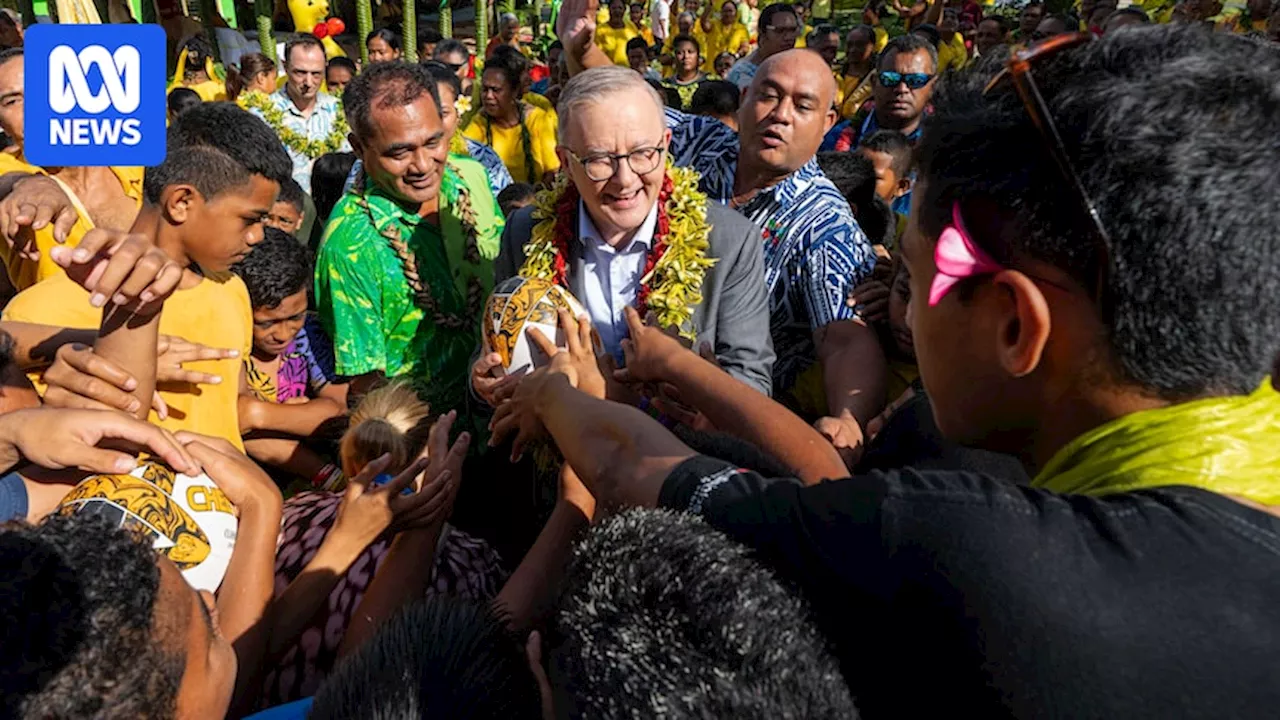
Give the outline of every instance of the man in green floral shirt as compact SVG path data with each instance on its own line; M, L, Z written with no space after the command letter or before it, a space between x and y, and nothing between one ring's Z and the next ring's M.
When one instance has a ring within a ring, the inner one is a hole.
M437 412L464 408L470 357L479 342L480 317L493 283L493 262L498 253L503 223L483 166L469 159L449 158L449 139L441 120L435 81L416 63L377 63L355 79L345 91L347 117L353 133L353 149L363 162L363 174L333 209L317 259L316 300L322 322L334 340L336 372L353 378L353 393L362 394L384 378L408 377L425 391Z

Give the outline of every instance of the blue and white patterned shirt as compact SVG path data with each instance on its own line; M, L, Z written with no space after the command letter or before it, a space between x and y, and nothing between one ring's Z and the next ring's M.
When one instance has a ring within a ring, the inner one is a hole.
M310 140L324 140L334 131L342 105L332 96L322 92L317 94L316 103L310 115L306 117L297 108L289 97L285 87L281 88L269 96L271 103L284 114L284 126L303 135ZM285 145L285 148L293 163L293 179L309 194L311 187L310 180L314 159ZM344 137L339 152L350 152L351 148L348 140ZM261 117L261 113L251 110Z
M870 276L875 264L875 254L842 195L823 174L814 158L781 182L758 193L738 211L761 227L767 284L770 292L771 332L778 359L774 368L774 394L791 389L798 375L815 362L817 356L813 332L835 321L852 319L856 313L846 302L848 291ZM702 175L700 188L713 200L728 204L732 198L739 147L737 133L717 120L666 109L666 121L672 133L671 154L675 165L692 167Z

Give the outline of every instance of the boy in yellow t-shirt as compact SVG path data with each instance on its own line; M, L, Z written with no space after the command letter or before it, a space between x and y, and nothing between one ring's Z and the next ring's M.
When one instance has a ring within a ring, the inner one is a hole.
M170 129L166 161L148 172L144 189L146 202L130 230L160 250L171 263L159 272L159 277L180 278L160 317L147 320L157 322L159 331L213 348L232 348L247 354L252 345L252 311L245 285L226 271L263 237L263 224L284 180L292 176L292 164L276 136L264 122L232 104L207 104L185 114ZM104 305L124 302L137 293L144 303L152 301L133 278L144 270L140 267L132 273L107 270L84 290L68 275L56 276L19 294L5 309L3 319L83 329L100 327ZM152 416L152 421L171 430L186 430L223 438L242 449L238 416L240 360L232 358L193 364L189 369L221 376L224 383L196 387L182 383L158 388L169 410L167 419ZM104 265L130 237L96 229L75 249L55 248L62 261L71 252L77 264L91 263L95 253Z

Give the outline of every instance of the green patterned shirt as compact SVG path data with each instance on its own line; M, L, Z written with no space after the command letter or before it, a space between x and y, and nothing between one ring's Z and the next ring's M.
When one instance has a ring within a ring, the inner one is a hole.
M369 182L365 183L369 212L362 208L355 190L344 195L331 214L317 258L315 297L322 323L334 341L336 373L353 377L381 370L389 378L407 377L426 390L435 411L463 410L471 355L479 343L480 316L472 317L464 330L439 327L416 305L400 259L380 230L388 226L397 228L415 257L419 273L443 314L467 317L466 291L472 277L478 279L486 297L493 286L493 262L499 252L503 221L483 167L473 160L451 157L441 184L440 228L401 206ZM477 220L479 263L467 263L461 224L453 209L462 185L468 189Z

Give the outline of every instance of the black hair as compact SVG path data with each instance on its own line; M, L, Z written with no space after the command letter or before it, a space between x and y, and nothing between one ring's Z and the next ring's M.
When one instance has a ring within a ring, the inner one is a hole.
M1010 23L1004 16L991 14L993 15L986 15L979 21L979 25L983 22L991 21L996 23L1002 36L1008 33L1010 29Z
M225 84L228 100L235 101L243 91L248 82L259 75L268 72L275 76L276 64L274 60L261 53L246 53L240 57L238 65L232 65L227 68Z
M247 287L252 307L268 309L277 307L286 298L309 288L313 277L312 260L308 251L296 238L276 228L266 227L263 240L253 247L245 257L233 266L232 271L241 278Z
M281 186L276 202L285 202L291 204L300 215L305 212L305 192L301 186L293 179L289 177Z
M169 149L163 162L159 165L147 169L144 175L144 195L148 203L159 204L165 188L177 185L189 185L195 188L207 202L223 191L247 187L252 175L244 166L219 149L207 146L188 146Z
M897 54L924 51L928 53L932 64L931 73L936 73L938 60L936 42L932 42L915 34L916 30L927 27L931 30L936 40L937 30L931 26L919 26L909 34L896 37L889 41L879 56L878 70L883 70L888 62Z
M206 62L211 59L217 62L213 47L207 38L202 33L190 37L183 45L179 52L186 49L187 57L183 71L187 74L206 71Z
M401 38L399 33L390 28L384 27L373 30L369 32L364 41L367 46L370 41L375 38L381 38L392 50L401 51Z
M683 99L678 90L674 87L663 84L659 81L651 79L647 81L663 98L665 106L676 110L682 110L684 106Z
M665 510L633 509L600 521L576 548L548 634L551 684L566 701L567 717L615 719L642 717L693 718L857 718L857 714L837 664L827 651L822 637L808 618L807 608L741 546L692 515Z
M1 49L0 52L0 65L15 57L23 58L24 50L22 46Z
M1270 370L1280 344L1280 256L1280 207L1273 202L1274 188L1280 186L1280 85L1280 52L1244 38L1185 25L1135 27L1036 63L1036 81L1062 138L1070 160L1110 237L1112 262L1102 294L1107 301L1101 315L1111 356L1100 360L1122 382L1169 401L1253 391ZM1003 263L1020 254L1053 264L1095 294L1100 258L1089 223L1013 87L999 87L984 95L986 76L962 72L944 82L916 153L923 180L914 197L923 237L937 237L951 218L953 203L961 202L967 228L977 243Z
M454 71L442 63L432 60L421 63L429 75L436 81L437 85L442 84L448 85L453 91L455 96L460 96L462 92L461 82Z
M0 526L0 573L5 579L0 597L0 616L10 619L0 651L0 716L8 718L173 718L186 655L164 649L169 639L156 636L155 613L162 577L148 542L94 514L52 515L35 527L19 521Z
M452 38L445 38L436 46L436 56L459 53L464 57L464 62L471 54L468 48L459 40Z
M528 60L516 49L507 45L498 46L486 61L483 71L495 70L502 74L505 81L514 89L518 91L522 86L525 77L529 70Z
M1143 24L1149 24L1151 21L1149 16L1142 8L1135 6L1129 6L1127 7L1114 10L1107 18L1108 21L1118 16L1132 16L1136 18Z
M721 80L703 81L695 91L690 102L689 113L697 115L705 115L719 117L736 115L740 105L741 93L739 89L734 83Z
M440 111L440 100L436 81L421 64L402 61L390 61L371 65L353 79L344 91L343 103L348 122L357 137L366 138L372 134L371 117L375 100L379 108L401 107L417 101L424 94L430 96L438 112Z
M563 51L564 47L562 42L559 39L555 40L548 46L547 51L548 57L552 50L559 50Z
M309 33L305 33L297 36L285 44L283 56L283 64L288 65L294 49L300 47L312 47L320 49L323 53L324 47L320 40Z
M820 36L834 34L838 35L839 31L837 27L829 23L824 23L817 24L810 33L806 37L806 44L810 45ZM837 45L840 43L837 39Z
M927 23L919 25L913 28L908 35L901 37L915 37L924 39L933 48L935 53L937 48L941 42L941 35L936 25ZM881 55L884 57L889 55L887 46L885 52Z
M168 151L187 146L204 146L213 148L225 154L244 167L250 174L259 175L280 185L292 176L292 162L275 132L260 118L231 102L203 103L177 118L169 128L167 142Z
M702 47L696 38L686 33L680 33L675 36L672 41L672 53L676 50L680 44L692 44L700 56L702 52Z
M311 179L311 195L317 211L317 220L322 223L326 221L343 193L343 189L356 160L355 154L351 152L326 153L315 160L312 170Z
M629 53L633 50L640 49L648 51L649 47L643 37L636 37L629 40L626 45L626 52Z
M893 225L891 217L886 218L881 209L874 201L877 197L876 190L876 175L873 161L860 154L844 152L820 152L817 156L818 163L824 173L850 205L859 226L872 243L882 244L886 235L887 225Z
M876 39L874 28L872 26L865 24L857 24L846 35L846 37L853 32L858 32L864 35L869 43L874 43Z
M763 9L759 18L757 30L760 35L766 32L766 28L770 26L777 15L784 14L791 14L799 25L799 17L792 5L785 3L776 3Z
M417 720L428 717L492 720L533 720L541 716L540 697L535 681L516 639L509 634L487 607L454 598L436 597L411 604L388 620L374 635L350 656L340 661L316 694L309 719L375 718L381 720Z
M1072 32L1079 28L1080 22L1075 16L1068 13L1053 13L1042 18L1041 23L1048 21L1056 21L1063 25L1065 32Z
M496 200L504 217L508 217L517 209L515 204L528 202L534 198L535 188L531 184L517 182L510 184L498 193Z
M900 179L907 177L911 169L913 155L911 146L905 135L899 131L889 130L878 130L862 140L859 147L875 152L885 153L893 157L892 168L896 176Z
M350 58L339 56L328 60L326 70L336 67L345 69L349 71L353 77L357 75L359 71L355 63Z
M169 111L172 116L177 117L199 105L203 102L201 98L197 92L189 88L180 86L173 89L169 94L167 100L167 106Z
M420 49L429 44L438 44L443 38L442 34L434 27L427 26L418 29L418 44Z

